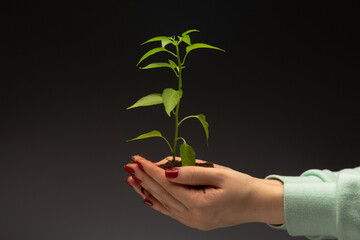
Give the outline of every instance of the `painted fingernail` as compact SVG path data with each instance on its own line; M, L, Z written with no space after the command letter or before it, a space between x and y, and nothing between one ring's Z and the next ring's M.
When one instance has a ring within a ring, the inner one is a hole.
M144 204L145 204L149 206L153 206L153 204L150 200L146 199L144 200Z
M169 179L176 178L178 176L179 170L178 168L169 168L165 170L165 174L166 178L171 178Z
M131 161L135 163L139 162L135 159L135 156L131 156ZM144 158L146 157L142 154L137 154L137 156L139 156L143 158Z
M159 162L160 161L157 161L155 162L152 163L155 164Z
M139 183L143 182L134 175L132 175L133 179L138 183Z
M126 179L126 183L131 187L133 186L129 183L128 179Z
M132 168L128 166L124 166L124 170L130 174L130 175L134 175L135 173L135 172Z
M141 163L140 162L136 162L139 168L143 171L144 171L144 169Z

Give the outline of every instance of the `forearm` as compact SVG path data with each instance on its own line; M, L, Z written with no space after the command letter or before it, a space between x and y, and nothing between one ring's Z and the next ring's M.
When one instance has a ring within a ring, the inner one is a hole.
M283 184L281 181L269 179L269 180L265 179L253 178L250 196L251 202L251 217L253 222L260 222L277 225L285 223L284 208L284 191Z

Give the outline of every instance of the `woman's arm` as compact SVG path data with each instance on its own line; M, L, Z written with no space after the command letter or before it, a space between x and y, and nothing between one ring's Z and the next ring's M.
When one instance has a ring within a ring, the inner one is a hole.
M127 181L145 200L145 202L156 210L170 216L186 225L203 230L207 230L250 222L262 222L270 224L273 228L285 229L293 236L306 236L311 239L331 239L336 238L346 240L360 240L360 167L353 169L345 169L338 172L334 172L327 170L310 170L297 177L291 177L271 175L265 179L259 179L217 164L214 168L188 167L181 167L165 171L154 164L136 155L133 163L126 166L131 174ZM198 188L190 187L198 185L207 186L204 188Z
M151 162L146 160L137 155L134 159L135 163L126 165L127 169L132 176L128 178L128 183L145 199L145 203L152 206L155 209L191 227L203 230L208 230L250 222L262 222L272 224L284 224L283 187L282 182L275 180L267 180L255 178L223 166L217 165L213 168L191 167L181 167L164 171ZM189 187L191 186L205 186L201 188Z

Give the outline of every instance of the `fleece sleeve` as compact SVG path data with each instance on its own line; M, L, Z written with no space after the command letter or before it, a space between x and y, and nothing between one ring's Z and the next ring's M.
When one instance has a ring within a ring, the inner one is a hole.
M338 172L334 172L327 170L308 170L298 177L291 177L275 175L268 176L267 179L278 179L284 183L284 202L285 220L286 224L279 226L271 226L275 228L287 230L291 236L305 236L310 239L328 239L351 240L360 240L360 167L352 169L344 169Z

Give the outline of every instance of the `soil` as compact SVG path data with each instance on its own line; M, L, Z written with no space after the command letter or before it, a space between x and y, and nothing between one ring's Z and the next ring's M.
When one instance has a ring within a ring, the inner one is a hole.
M163 169L173 168L177 167L181 167L182 166L181 161L173 160L169 160L167 163L159 165L157 166ZM194 164L197 166L204 167L214 167L214 164L211 162L207 162L203 163L198 163Z

